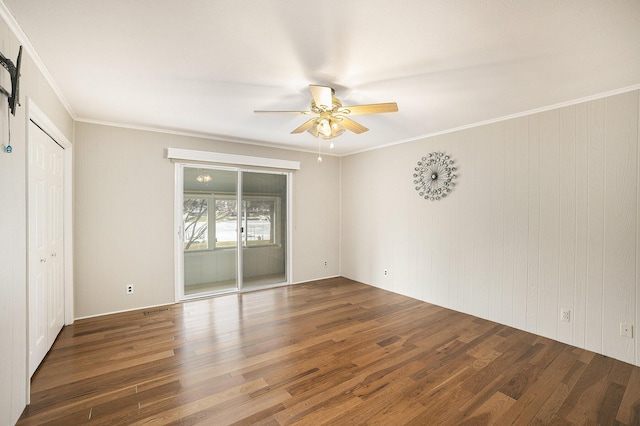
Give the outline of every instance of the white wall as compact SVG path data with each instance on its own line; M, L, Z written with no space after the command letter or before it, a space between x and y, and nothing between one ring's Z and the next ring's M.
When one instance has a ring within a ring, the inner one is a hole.
M145 131L78 122L76 126L74 153L75 157L75 200L74 204L75 234L75 311L78 318L174 302L174 217L174 164L165 158L165 149L171 147L301 161L301 169L293 174L293 283L339 275L339 158L325 156L323 163L318 165L314 154ZM135 284L135 294L126 296L124 286L129 283Z
M637 334L640 323L640 290L637 273L640 262L640 221L639 98L638 90L606 98L342 158L342 275L389 290L491 320L640 365L640 347ZM444 151L456 160L458 184L449 197L436 203L419 198L411 177L418 160L431 151ZM620 337L619 323L635 324L635 339ZM571 309L571 322L560 322L560 308ZM383 277L383 268L389 268L390 276Z
M64 134L68 139L72 140L73 121L31 58L29 50L25 47L23 54L19 101L21 105L17 107L15 116L11 116L11 136L13 151L10 155L0 150L0 343L0 424L15 424L26 405L28 376L27 369L27 280L26 244L27 228L26 183L26 144L25 135L28 122L26 112L27 98L33 100L43 112ZM5 7L0 3L0 52L15 63L21 41L7 24ZM0 148L4 148L8 140L7 117L7 98L0 95ZM0 67L0 85L11 91L9 75Z

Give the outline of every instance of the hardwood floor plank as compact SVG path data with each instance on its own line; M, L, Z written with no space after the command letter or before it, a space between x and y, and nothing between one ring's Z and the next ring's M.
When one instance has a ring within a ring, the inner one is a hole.
M568 369L577 359L570 346L551 341L548 343L554 347L558 347L562 349L559 354L554 350L547 351L547 356L538 355L537 359L548 359L554 354L553 361L549 363L543 371L535 370L535 375L527 377L527 383L525 388L517 395L516 402L506 414L500 418L500 422L523 422L534 418L565 375L561 374Z
M640 424L640 368L632 367L625 393L621 402L618 412L616 416L616 420L624 424Z
M563 383L560 383L538 411L535 418L538 423L543 424L549 424L556 418L556 414L565 401L570 391L570 387Z
M65 425L89 423L99 425L170 424L258 425L279 426L292 424L369 425L550 424L640 424L640 368L522 331L341 278L335 278L298 285L190 301L184 303L80 320L63 330L32 380L31 402L17 424L22 425Z
M293 422L298 421L316 411L327 407L347 404L350 406L355 403L359 403L360 399L353 395L351 391L356 388L363 379L361 376L357 376L345 381L340 380L333 385L318 393L315 388L310 388L303 394L295 396L289 400L284 402L286 408L274 416L280 424L289 424Z
M249 393L269 385L262 379L255 380L196 399L189 402L181 403L180 406L158 413L154 418L152 423L159 424L164 424L171 421L177 421L183 418L188 418L198 413L205 412L217 412L228 402L233 402L228 406L234 406L239 402L250 400ZM140 421L132 424L149 424L147 418Z
M599 398L605 388L606 382L606 378L611 368L611 364L609 359L601 355L595 355L591 360L580 377L558 413L560 417L574 423L579 423L584 422L591 417L591 413L597 410L600 404Z
M458 408L474 396L460 387L458 382L454 383L450 381L450 385L439 387L439 391L437 397L429 399L427 403L423 403L424 409L416 416L406 422L406 424L414 426L429 425L452 425L456 424L456 420L462 417Z
M469 418L465 419L460 425L484 424L489 425L499 424L500 417L515 403L516 400L500 392L496 392L471 414Z
M291 397L286 391L280 389L272 392L266 393L259 397L246 400L236 405L230 406L228 409L222 410L216 405L205 410L201 410L195 413L182 418L182 425L192 425L200 423L209 424L238 424L251 425L267 418L285 409L281 403Z
M601 404L596 413L596 421L600 424L604 424L610 419L615 418L625 391L624 387L616 383L611 382L607 387Z

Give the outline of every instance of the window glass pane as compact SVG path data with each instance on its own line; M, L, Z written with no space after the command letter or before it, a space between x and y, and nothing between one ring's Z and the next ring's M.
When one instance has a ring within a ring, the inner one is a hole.
M216 243L216 248L233 247L237 246L237 205L236 200L215 199L216 213L215 223Z
M275 210L275 201L271 200L246 200L246 231L245 236L247 245L252 246L272 244L275 242L273 229Z
M183 242L185 251L190 250L204 250L208 249L208 203L206 198L189 198L185 197L183 205L183 215L184 237Z

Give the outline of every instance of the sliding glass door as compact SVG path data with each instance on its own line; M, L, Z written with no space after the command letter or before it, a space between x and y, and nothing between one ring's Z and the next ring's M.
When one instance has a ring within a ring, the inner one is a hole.
M207 293L231 291L238 288L237 245L238 214L237 207L237 171L189 167L184 167L183 190L183 281L185 297Z
M182 165L182 184L182 271L181 298L186 298L274 285L287 282L287 237L288 233L287 200L287 174L246 171L237 169Z
M243 245L242 267L243 287L248 288L274 284L287 281L286 273L287 233L287 176L283 174L269 174L254 172L242 172L242 179L242 225L243 231L242 235Z

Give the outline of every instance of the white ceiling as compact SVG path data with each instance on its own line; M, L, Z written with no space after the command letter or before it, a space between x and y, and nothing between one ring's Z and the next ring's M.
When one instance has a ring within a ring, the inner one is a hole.
M308 119L301 115L254 115L253 109L305 110L309 108L308 84L332 85L344 105L396 101L400 112L353 117L371 130L358 136L347 132L336 139L335 154L342 155L434 134L480 122L556 105L640 84L640 1L636 0L535 0L435 0L322 0L3 0L45 65L76 119L196 134L233 141L247 141L304 150L317 150L317 140L309 133L294 135L288 133ZM2 52L12 58L15 52Z

